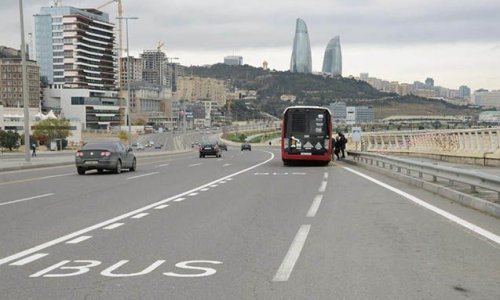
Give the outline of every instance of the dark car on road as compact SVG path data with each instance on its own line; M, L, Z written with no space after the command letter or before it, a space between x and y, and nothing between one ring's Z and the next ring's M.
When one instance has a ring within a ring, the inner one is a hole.
M215 143L205 143L207 144L202 144L199 149L199 157L202 158L203 158L208 155L213 155L216 157L221 157L221 151L219 146Z
M83 175L89 170L97 170L100 174L105 170L111 170L118 174L121 173L122 169L129 169L129 171L136 171L136 158L131 148L127 147L120 142L116 141L104 141L102 142L94 142L88 143L82 147L82 149L76 152L75 161L78 174Z
M243 143L241 146L241 151L245 150L249 150L249 151L253 150L251 148L251 144L247 143Z

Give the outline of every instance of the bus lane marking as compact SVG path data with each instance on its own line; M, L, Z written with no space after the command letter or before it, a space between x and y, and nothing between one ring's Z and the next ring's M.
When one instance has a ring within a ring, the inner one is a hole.
M144 217L150 214L148 213L140 213L136 215L131 217L133 219L139 219Z
M322 183L318 191L322 193L326 191L327 184L328 182L326 181L322 181Z
M153 209L160 210L158 209L163 209L169 206L168 204L165 204L158 206Z
M315 217L316 214L318 210L322 200L323 196L324 195L320 194L315 197L311 206L307 214L307 217Z
M77 244L84 241L89 239L93 237L91 236L80 236L72 240L66 242L66 244Z
M228 175L191 189L181 193L145 206L139 208L121 215L108 219L93 225L73 232L60 237L32 247L0 259L0 266L38 252L42 250L65 242L85 234L107 226L117 222L128 218L158 206L169 202L204 188L218 183L227 179L247 172L255 169L273 160L275 156L274 153L267 151L262 151L269 154L271 156L262 162L256 164L249 167Z
M30 263L46 256L50 254L47 253L38 253L20 260L10 264L12 266L22 266Z
M103 228L103 229L107 230L111 230L119 227L125 224L123 223L115 223L113 224L112 224L108 226Z
M299 257L308 235L310 230L311 225L302 225L296 235L282 263L276 273L272 281L279 282L288 281L288 280Z

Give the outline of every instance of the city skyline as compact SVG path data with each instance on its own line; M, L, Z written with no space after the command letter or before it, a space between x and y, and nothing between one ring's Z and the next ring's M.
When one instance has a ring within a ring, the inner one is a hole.
M124 2L124 15L140 17L130 28L131 54L137 55L146 49L154 49L159 41L165 42L165 51L169 57L180 57L179 62L185 65L201 65L222 62L222 57L231 54L243 56L247 64L260 67L264 60L268 61L270 69L289 70L295 19L299 17L307 21L310 32L313 68L315 72L321 71L324 46L334 33L342 36L343 74L347 76L367 72L378 78L408 82L432 76L438 85L456 88L465 84L476 90L480 88L500 89L500 44L497 38L500 33L500 22L494 12L500 10L499 1L483 0L457 5L452 1L433 2L427 1L379 1L365 0L360 3L319 0L314 3L274 1L270 3L258 0L244 5L226 0L212 0L201 3L144 3L134 0ZM11 29L0 34L0 44L20 48L17 3L9 2L3 4L0 26ZM24 3L25 11L26 33L34 32L32 16L43 6L50 5L50 0L37 0ZM80 7L97 7L107 2L96 0L64 0L62 4ZM110 19L116 23L116 4L111 4L101 9L110 14ZM230 10L231 14L223 13ZM426 8L432 6L432 11Z
M299 18L296 20L296 24L295 35L293 41L292 53L290 63L290 71L297 73L312 73L312 63L310 41L307 26L304 20Z

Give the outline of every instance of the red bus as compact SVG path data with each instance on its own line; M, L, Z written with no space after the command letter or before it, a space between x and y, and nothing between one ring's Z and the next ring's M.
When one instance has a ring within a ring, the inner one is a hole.
M323 107L313 106L293 106L285 109L282 122L281 149L283 163L286 165L293 161L312 161L323 162L327 164L331 161L332 155L332 117L329 109Z

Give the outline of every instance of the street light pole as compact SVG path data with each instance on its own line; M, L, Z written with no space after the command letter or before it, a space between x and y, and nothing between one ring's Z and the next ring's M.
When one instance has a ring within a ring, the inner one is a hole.
M28 81L26 59L26 48L25 41L24 22L23 5L22 0L19 0L20 23L21 35L21 50L22 72L22 87L23 91L22 93L23 97L24 119L24 133L25 155L25 161L30 163L30 136L29 113L29 100Z
M117 19L122 19L126 21L126 36L127 58L127 99L126 118L128 125L128 141L130 146L132 142L131 123L131 119L130 114L131 116L130 101L131 97L130 84L131 80L130 79L130 65L129 42L128 20L134 20L139 19L136 17L117 17Z

